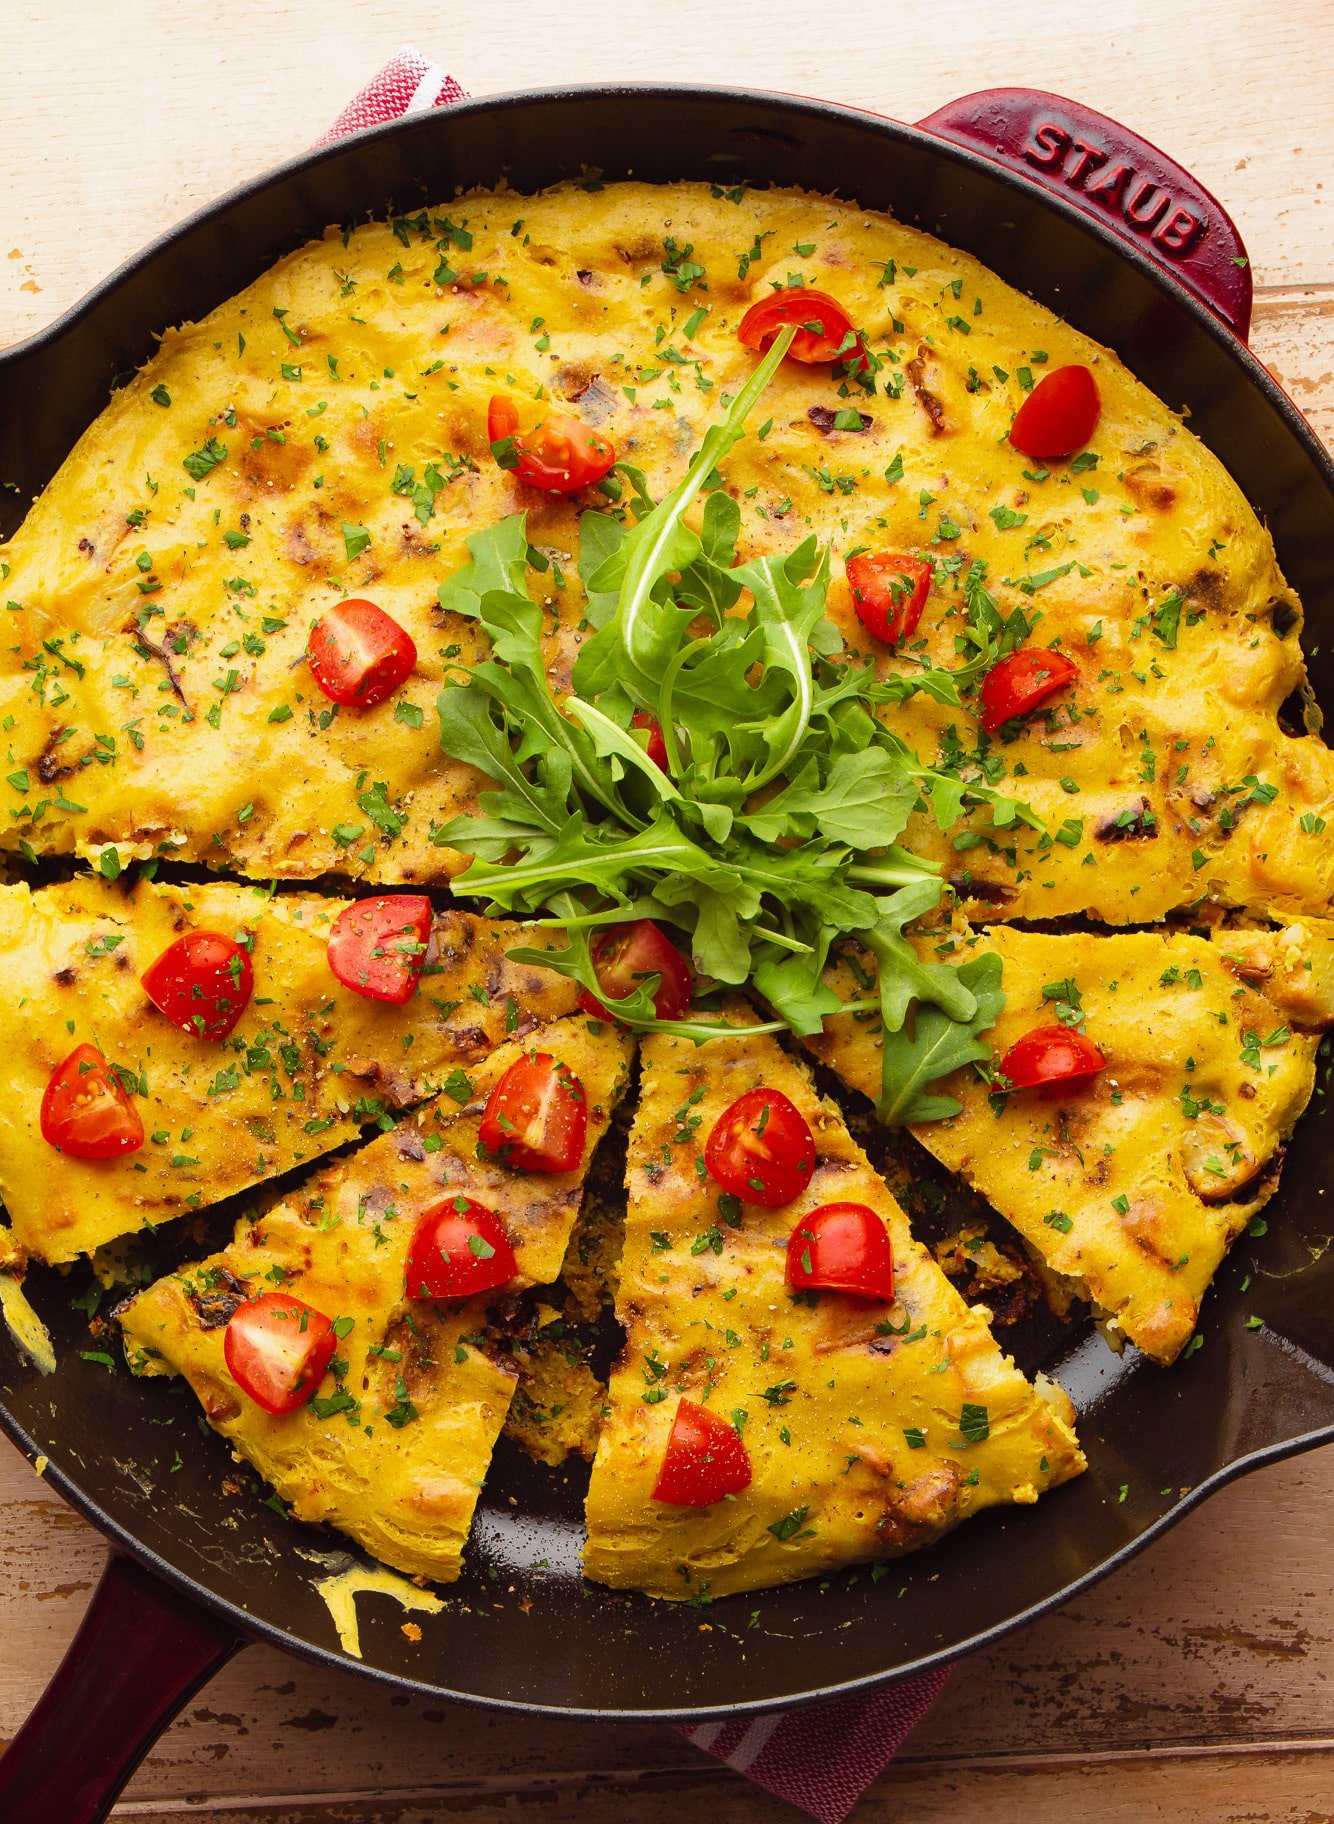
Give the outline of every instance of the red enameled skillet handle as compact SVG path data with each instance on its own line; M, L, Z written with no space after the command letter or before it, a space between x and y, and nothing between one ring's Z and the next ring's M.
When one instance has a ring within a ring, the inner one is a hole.
M134 1769L184 1702L243 1644L235 1632L129 1559L113 1552L74 1640L40 1700L0 1761L0 1824L101 1824Z
M1253 279L1242 238L1222 205L1189 173L1143 138L1086 106L1037 90L1009 88L972 93L945 105L918 123L922 128L993 159L1098 218L1163 267L1214 310L1243 341L1249 336Z

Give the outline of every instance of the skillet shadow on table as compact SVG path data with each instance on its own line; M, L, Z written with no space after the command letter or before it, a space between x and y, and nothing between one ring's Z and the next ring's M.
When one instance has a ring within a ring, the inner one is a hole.
M983 1515L931 1550L887 1566L697 1608L665 1605L582 1585L576 1567L584 1470L545 1471L503 1446L487 1483L464 1577L411 1643L396 1605L379 1596L360 1602L365 1670L436 1693L603 1716L735 1711L903 1672L966 1647L1067 1596L1147 1538L1237 1466L1299 1448L1334 1426L1334 1277L1318 1106L1294 1138L1266 1235L1241 1240L1204 1305L1202 1348L1167 1372L1129 1351L1119 1359L1087 1328L1024 1345L1023 1366L1048 1368L1076 1399L1090 1472L1032 1508ZM0 356L0 533L10 531L118 381L153 352L155 330L207 311L327 223L447 201L456 187L493 182L502 171L518 189L585 173L801 184L854 197L939 233L1110 346L1217 451L1273 530L1284 569L1306 602L1316 694L1334 703L1334 470L1297 414L1252 357L1199 306L1161 282L1148 255L1127 249L1060 200L916 130L823 104L710 90L580 90L471 103L365 135L264 177L168 237L45 334ZM338 1655L331 1620L312 1583L340 1542L285 1520L202 1423L186 1390L90 1362L86 1319L69 1304L86 1283L84 1267L67 1276L34 1270L29 1294L54 1335L60 1365L44 1380L0 1340L0 1420L77 1506L177 1585L242 1616L253 1632L312 1656Z

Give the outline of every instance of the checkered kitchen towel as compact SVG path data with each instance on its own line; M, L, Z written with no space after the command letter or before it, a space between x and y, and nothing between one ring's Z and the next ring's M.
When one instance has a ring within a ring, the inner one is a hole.
M681 1729L684 1738L773 1794L799 1807L823 1824L839 1824L938 1698L950 1674L942 1670L865 1695L751 1719L742 1718ZM363 129L466 99L467 93L454 77L410 48L403 48L348 105L318 143L326 143Z

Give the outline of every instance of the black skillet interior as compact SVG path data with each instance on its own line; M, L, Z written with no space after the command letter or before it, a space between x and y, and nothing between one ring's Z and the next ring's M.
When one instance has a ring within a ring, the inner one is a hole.
M414 1645L401 1634L402 1611L382 1598L361 1603L364 1669L372 1675L478 1701L608 1716L705 1714L814 1696L949 1657L1070 1594L1153 1534L1238 1467L1334 1435L1334 1272L1318 1111L1297 1132L1265 1235L1242 1238L1205 1305L1202 1347L1169 1372L1111 1352L1091 1330L1020 1338L1020 1360L1054 1373L1077 1401L1091 1472L1031 1509L983 1516L930 1551L879 1569L695 1608L673 1607L582 1585L577 1572L583 1470L547 1471L502 1447L481 1502L466 1574ZM1280 391L1211 316L1078 214L973 156L899 125L820 104L723 90L641 90L546 93L468 104L369 134L262 180L170 236L51 332L0 359L0 524L10 531L115 383L150 353L155 330L205 311L326 223L415 208L504 175L519 190L586 173L797 184L852 196L941 234L1109 345L1219 453L1273 529L1281 559L1317 631L1334 620L1334 468ZM278 1643L314 1656L337 1653L333 1626L312 1580L343 1559L338 1541L289 1524L201 1424L182 1390L108 1370L75 1299L88 1285L81 1268L68 1277L34 1270L28 1291L55 1336L60 1366L44 1380L0 1344L0 1421L72 1501L175 1584ZM1316 634L1316 692L1334 703L1329 639Z

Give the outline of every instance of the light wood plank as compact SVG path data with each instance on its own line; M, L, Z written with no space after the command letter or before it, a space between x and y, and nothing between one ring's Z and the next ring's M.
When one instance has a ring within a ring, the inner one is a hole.
M1334 1785L1334 1742L1279 1753L1215 1753L1192 1756L1095 1757L1051 1763L948 1764L926 1769L901 1762L871 1788L854 1813L855 1824L959 1824L962 1819L982 1817L990 1824L1067 1824L1071 1816L1096 1816L1101 1824L1176 1824L1177 1820L1209 1820L1209 1824L1327 1824ZM386 1802L353 1794L335 1801L312 1797L236 1808L211 1802L120 1806L114 1814L118 1824L185 1824L188 1819L223 1819L228 1824L440 1824L444 1819L465 1818L472 1824L520 1824L527 1818L550 1824L676 1824L683 1818L707 1818L710 1824L793 1824L805 1814L722 1771L715 1774L648 1774L580 1783L575 1788L540 1781L521 1791L437 1789Z
M817 95L913 120L970 89L1031 82L1085 100L1159 142L1227 201L1244 233L1259 282L1305 283L1334 279L1329 173L1334 167L1334 56L1326 1L1178 0L1170 7L1128 4L1080 29L1064 0L937 0L859 9L853 55L845 32L812 31L808 6L784 0L758 8L730 0L621 0L612 30L601 7L576 0L495 0L485 6L409 16L380 0L271 0L182 8L173 0L142 0L131 10L79 0L53 10L45 0L5 0L7 92L23 104L7 110L0 196L0 341L41 328L114 265L186 212L315 139L354 91L410 35L479 95L533 83L730 80Z
M1329 448L1334 449L1334 286L1308 288L1296 293L1264 294L1258 299L1251 341L1252 348L1287 390Z

